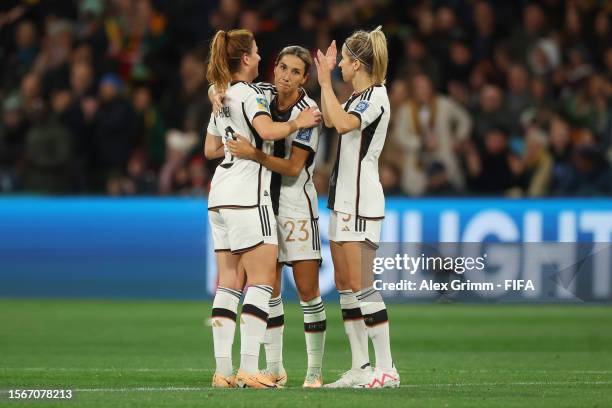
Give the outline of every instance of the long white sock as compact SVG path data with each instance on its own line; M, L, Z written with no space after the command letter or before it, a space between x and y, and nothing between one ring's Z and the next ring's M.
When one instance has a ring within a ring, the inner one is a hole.
M361 310L355 293L351 290L344 290L339 291L340 297L340 304L346 333L349 339L352 357L352 369L363 368L369 365L368 336L366 326L364 322Z
M226 376L230 376L233 372L232 359L232 349L234 338L236 323L236 314L241 292L236 290L223 287L218 287L214 299L211 317L212 325L214 348L214 353L216 361L216 371Z
M269 308L269 302L273 288L267 285L255 285L248 288L243 304L241 315L241 358L240 369L248 373L254 374L258 372L258 361L260 348L265 335L267 324Z
M323 358L326 332L326 315L322 299L320 296L308 301L299 301L304 313L304 325L305 337L308 361L308 366L307 375L312 373L321 375L322 362Z
M284 312L282 298L280 297L270 299L269 304L269 312L266 332L264 339L264 345L267 365L267 369L274 374L280 374L283 368L282 357L283 338L284 326Z
M367 329L368 335L372 341L376 359L376 366L385 369L390 369L394 366L391 354L388 316L385 304L379 291L375 290L372 286L358 291L357 296Z

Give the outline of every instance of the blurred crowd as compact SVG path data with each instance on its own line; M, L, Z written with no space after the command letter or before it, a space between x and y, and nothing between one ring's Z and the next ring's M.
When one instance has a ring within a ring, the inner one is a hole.
M285 45L299 44L313 51L326 48L332 38L340 42L358 28L372 29L381 23L389 41L390 60L387 84L392 107L392 116L379 173L387 195L430 196L484 195L497 196L612 196L612 2L603 0L561 1L447 0L411 1L369 0L288 1L192 0L3 0L0 5L0 95L2 120L0 126L0 193L145 195L206 195L217 162L207 162L201 153L211 109L204 75L209 41L216 30L243 27L254 31L262 57L259 80L271 81L275 55ZM326 193L338 135L328 128L320 143L315 181L320 194ZM338 75L333 85L346 99L351 91ZM319 91L313 72L306 89L317 100Z

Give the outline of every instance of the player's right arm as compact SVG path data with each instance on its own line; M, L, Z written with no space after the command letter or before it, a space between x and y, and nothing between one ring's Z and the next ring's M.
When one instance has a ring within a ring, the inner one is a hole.
M231 153L236 157L255 161L272 171L276 172L284 176L294 177L298 176L303 168L310 153L310 151L300 147L292 146L290 157L286 159L267 154L256 148L247 139L238 134L237 140L228 141L228 147Z
M223 157L225 155L224 148L221 137L212 134L207 132L205 141L204 150L204 155L207 160L211 160Z
M207 160L211 160L223 157L225 154L225 150L222 139L221 135L218 130L216 124L215 114L212 113L207 127L207 131L204 146L204 155Z
M302 111L296 119L286 122L274 122L270 116L264 115L260 115L255 117L252 122L253 126L262 139L267 140L279 140L300 129L316 127L320 122L320 112L315 108L309 108Z

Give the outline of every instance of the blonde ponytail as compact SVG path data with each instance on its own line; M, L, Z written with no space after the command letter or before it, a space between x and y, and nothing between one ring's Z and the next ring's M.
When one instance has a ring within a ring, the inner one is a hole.
M238 71L243 54L250 54L251 49L254 39L253 35L249 30L240 29L227 32L220 29L215 35L211 43L208 63L206 77L209 83L213 85L218 92L225 91L232 78L232 74Z
M369 33L370 41L372 45L372 75L375 83L384 84L386 76L388 61L388 54L387 41L385 35L382 30L382 26L378 26L376 29Z
M360 61L368 74L372 76L373 82L377 84L384 84L387 70L388 60L388 54L386 38L382 30L382 26L378 26L375 30L368 32L361 30L354 33L345 41L344 46L347 50L348 54L354 59Z

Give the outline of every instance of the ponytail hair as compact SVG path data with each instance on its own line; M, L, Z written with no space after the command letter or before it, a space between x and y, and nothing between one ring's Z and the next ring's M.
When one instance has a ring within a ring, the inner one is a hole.
M352 34L345 42L343 46L346 50L350 57L361 62L367 73L371 75L375 84L384 84L387 70L388 60L387 40L382 30L382 26L379 26L371 32L360 30Z
M209 60L207 68L206 77L209 83L213 85L218 92L223 92L231 81L232 75L239 70L242 57L245 53L250 54L254 39L253 35L249 30L241 29L228 31L220 30L214 36L210 47Z

